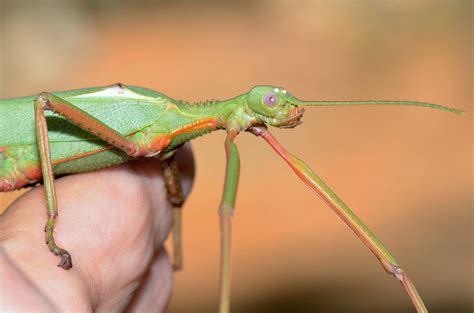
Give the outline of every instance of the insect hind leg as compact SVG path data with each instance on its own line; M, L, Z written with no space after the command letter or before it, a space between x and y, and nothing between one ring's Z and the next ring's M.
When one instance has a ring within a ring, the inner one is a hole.
M43 93L34 99L35 113L35 123L37 143L43 177L47 209L48 220L44 228L45 234L45 241L48 246L50 251L62 258L58 266L67 270L72 267L72 259L70 253L64 249L59 247L55 242L53 233L56 219L58 215L58 210L56 194L54 183L54 179L48 137L48 132L46 118L44 112L47 108L49 99L48 94Z
M41 171L43 176L48 214L48 221L45 228L46 234L46 241L50 249L53 253L62 257L59 266L65 269L72 268L71 256L67 251L57 246L54 240L53 235L55 221L58 214L58 210L56 194L54 184L54 177L52 165L48 137L48 131L45 114L45 111L51 111L61 115L72 123L80 127L86 131L97 136L114 147L123 151L132 157L149 156L162 148L159 144L157 150L149 151L146 146L142 146L131 140L93 116L77 107L73 104L59 97L47 92L43 92L36 97L34 101L36 140L40 159ZM165 139L163 145L167 144Z

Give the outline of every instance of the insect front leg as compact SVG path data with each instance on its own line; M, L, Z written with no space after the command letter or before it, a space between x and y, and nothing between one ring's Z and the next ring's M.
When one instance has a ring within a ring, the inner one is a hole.
M61 115L74 124L106 141L112 146L122 150L132 157L145 156L152 154L155 151L149 151L147 146L140 145L129 139L86 112L76 107L67 101L50 93L42 93L34 99L35 121L37 143L40 160L41 169L43 177L48 215L48 220L45 227L46 242L50 250L56 255L61 256L61 260L58 266L66 270L72 268L72 262L71 255L64 249L59 247L55 242L53 233L56 219L58 215L58 208L54 182L54 176L52 167L51 156L48 139L48 131L45 114L45 111L52 111ZM165 144L169 141L165 134L159 141Z
M167 158L162 161L162 173L166 188L168 200L173 205L173 232L172 236L173 240L173 251L174 255L173 264L173 269L177 271L182 269L183 260L182 237L182 208L185 198L182 189L182 185L177 163L174 157L174 152L173 155Z
M248 130L255 135L263 138L275 151L279 156L283 158L301 180L327 204L340 218L350 228L378 259L385 271L400 281L409 297L412 301L418 313L427 313L428 311L414 285L404 270L398 264L394 257L385 246L375 235L358 217L312 170L304 162L287 151L265 127L253 127Z

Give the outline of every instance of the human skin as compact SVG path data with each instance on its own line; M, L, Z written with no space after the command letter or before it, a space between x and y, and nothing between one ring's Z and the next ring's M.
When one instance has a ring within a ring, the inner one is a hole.
M172 211L167 199L159 161L152 157L93 172L62 177L56 180L59 211L55 233L57 244L68 248L72 255L73 268L67 271L56 266L58 259L48 249L44 241L44 227L46 220L46 209L43 187L33 188L12 204L0 218L0 312L28 310L43 312L66 311L95 312L146 311L163 312L171 296L172 282L172 270L170 260L163 246L172 226ZM184 146L178 153L176 157L181 174L185 194L189 194L194 176L193 156L189 146Z

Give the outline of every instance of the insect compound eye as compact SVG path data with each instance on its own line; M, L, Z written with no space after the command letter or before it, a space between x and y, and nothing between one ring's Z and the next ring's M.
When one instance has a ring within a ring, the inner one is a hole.
M268 92L263 96L263 100L266 105L271 107L275 106L278 101L277 95L276 94L272 92Z

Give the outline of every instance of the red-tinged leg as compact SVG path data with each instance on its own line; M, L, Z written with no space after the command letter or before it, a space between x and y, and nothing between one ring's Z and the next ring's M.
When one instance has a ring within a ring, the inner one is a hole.
M137 144L84 111L63 99L52 94L43 92L35 100L35 109L37 113L43 115L46 110L55 112L63 116L74 124L95 135L115 147L124 151L131 156L140 156L144 153Z
M235 206L235 201L237 192L240 168L240 159L238 150L236 145L233 141L238 134L237 132L228 132L225 143L226 157L226 167L224 191L219 210L221 233L221 243L220 292L220 298L219 313L226 313L230 311L231 270L231 227L232 217Z
M49 93L42 93L34 100L35 108L35 123L37 139L37 143L40 159L41 169L43 177L48 214L48 220L45 227L46 241L51 251L56 255L61 256L61 260L58 266L67 269L72 267L71 255L65 250L59 247L55 242L53 233L56 218L58 214L57 201L54 183L54 179L48 137L48 132L46 120L44 112L49 110L57 113L63 116L71 122L89 132L97 136L115 147L124 151L129 155L133 157L147 155L152 152L132 141L87 113L61 98Z
M348 225L351 229L379 260L383 268L391 275L399 280L419 313L426 313L427 309L422 300L415 287L406 274L389 251L375 235L335 193L301 160L288 152L265 127L253 127L248 130L255 135L263 138L287 163L301 180L327 204L341 219L344 223Z
M173 241L173 251L174 255L173 262L173 269L177 271L181 270L183 265L182 231L182 208L185 198L183 194L181 180L177 164L173 156L170 157L162 161L162 172L167 192L167 197L173 208L173 231L172 235Z
M67 270L72 267L72 262L71 255L65 249L61 248L56 244L53 236L55 221L58 214L57 201L55 190L53 172L52 168L46 120L44 113L44 109L46 102L43 98L39 97L35 99L35 123L38 149L43 177L48 215L48 220L45 226L45 240L51 252L62 258L58 266Z

